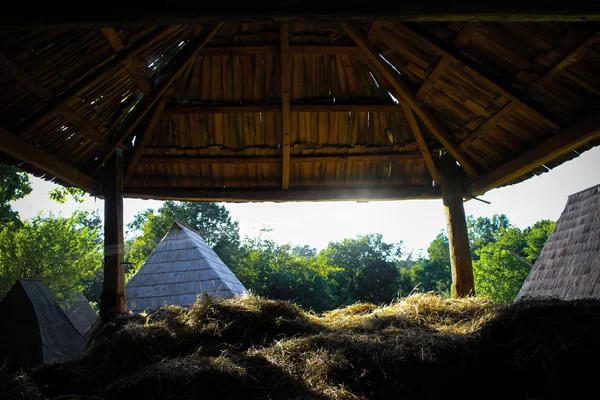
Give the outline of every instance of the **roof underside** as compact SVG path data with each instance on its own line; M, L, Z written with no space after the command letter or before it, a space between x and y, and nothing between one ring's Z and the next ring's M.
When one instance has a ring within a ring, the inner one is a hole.
M132 197L235 201L433 198L440 197L438 170L440 153L449 151L470 178L473 195L548 171L599 143L600 60L598 26L593 22L486 22L312 21L234 20L215 24L191 24L141 27L33 30L0 33L0 127L0 148L6 152L5 160L24 160L29 171L100 194L104 162L120 147L125 163L124 194Z

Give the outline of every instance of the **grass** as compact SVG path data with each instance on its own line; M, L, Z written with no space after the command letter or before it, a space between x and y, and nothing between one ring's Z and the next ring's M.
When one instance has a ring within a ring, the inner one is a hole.
M587 367L587 361L600 357L600 301L526 301L506 307L499 307L482 298L444 299L432 294L416 294L386 306L357 304L321 314L310 313L289 302L264 299L254 296L218 301L203 296L189 309L173 306L165 306L147 315L121 316L96 330L82 358L65 364L49 364L18 374L0 373L0 397L8 399L94 398L99 399L292 399L489 398L536 399L575 398L576 392L594 388L595 370Z

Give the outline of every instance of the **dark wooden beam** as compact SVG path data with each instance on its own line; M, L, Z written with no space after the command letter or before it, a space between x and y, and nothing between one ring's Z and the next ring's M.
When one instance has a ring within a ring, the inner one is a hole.
M239 104L237 105L177 105L167 106L164 111L164 115L212 114L229 113L254 113L281 112L282 108L282 104ZM375 102L367 103L360 103L346 104L342 103L328 104L319 103L311 104L290 104L290 112L402 112L401 108L397 104L389 103L376 103L377 99L373 99Z
M422 45L426 46L439 55L450 57L452 62L460 64L462 68L477 79L485 83L513 103L533 114L538 118L546 120L557 132L560 128L558 117L552 114L538 105L528 100L523 100L517 95L512 93L513 89L500 86L491 78L484 74L484 72L468 58L460 54L460 49L453 49L446 45L443 49L442 44L438 45L421 34L401 23L391 23L389 22L384 25L389 29L404 37L417 45Z
M415 117L411 108L404 104L402 107L408 122L427 167L433 179L436 184L441 184L440 179L438 173L437 168L425 141L425 140L418 123Z
M372 45L374 45L378 39L379 33L382 27L383 27L383 23L377 20L372 22L367 37L368 42Z
M289 185L291 165L290 161L291 153L291 140L290 101L291 83L292 77L291 72L292 64L291 66L292 59L290 55L289 34L289 29L287 23L281 23L280 28L281 54L281 76L282 98L282 133L283 137L282 182L282 189L288 189Z
M460 169L450 154L447 153L442 156L441 163L442 187L442 196L447 227L450 255L452 278L452 297L463 297L475 295L474 281L467 226L463 202L463 194L462 183L463 179Z
M377 50L370 45L360 30L351 24L344 22L339 22L344 30L362 50L362 53L370 64L377 69L382 76L391 84L397 93L396 94L412 108L414 112L440 142L452 155L461 165L468 174L473 177L479 176L469 159L465 158L443 126L428 110L419 105L415 95L410 90L401 80L397 73L391 71L387 64L381 59Z
M147 94L151 91L151 87L149 83L143 75L137 64L133 58L129 58L123 63L125 67L138 84L138 85L143 92ZM111 28L101 28L101 31L115 52L117 53L126 47L124 45L115 29Z
M473 186L475 195L479 195L508 183L522 176L562 155L572 151L595 139L600 138L600 111L573 126L548 139L542 143L513 160L506 163L502 166L474 182Z
M119 148L108 161L103 184L104 194L104 277L100 305L100 317L105 321L109 319L113 313L127 313L125 286L124 263L123 204L123 175L121 150Z
M200 56L231 55L262 54L273 54L281 52L281 44L274 44L272 45L234 45L212 46L207 46L200 54ZM351 54L359 52L358 47L354 46L330 45L289 45L289 52L293 54Z
M163 97L157 104L150 120L144 131L137 139L137 143L131 158L127 166L126 172L124 176L124 181L126 185L132 176L136 166L140 159L146 146L151 142L155 128L161 116L167 101L166 97Z
M509 103L500 110L485 122L478 128L463 140L460 144L460 148L465 151L468 151L468 147L485 134L486 131L492 128L497 125L499 121L512 113L517 107L517 103Z
M189 164L200 165L223 164L231 165L250 164L281 164L283 161L281 157L259 157L221 156L217 157L193 156L143 156L137 161L141 164ZM313 156L308 156L290 157L290 165L306 163L325 162L369 162L392 161L402 161L420 159L421 154L405 153L382 153L378 154L363 154L341 155Z
M132 198L190 201L230 202L286 202L315 201L375 201L421 199L441 199L441 190L439 186L432 187L416 186L394 187L363 187L357 188L340 187L326 188L290 188L286 190L278 188L268 189L200 189L170 188L127 188L124 197Z
M118 133L117 141L105 156L93 173L95 175L116 149L127 137L129 137L153 106L165 93L186 68L188 64L194 61L197 55L212 38L223 24L219 23L220 24L205 26L201 34L194 40L182 49L178 55L169 63L165 69L165 76L169 77L157 85L149 95L145 96L133 112L134 114Z
M93 178L83 173L77 169L31 144L21 139L14 134L5 129L0 128L0 150L36 168L38 168L59 179L75 187L82 189L91 194L96 194L102 191L102 186Z
M103 63L91 73L62 93L51 100L43 107L34 114L23 124L18 128L22 132L26 132L37 126L43 119L47 118L56 112L60 107L65 105L80 93L101 80L107 74L145 48L150 45L170 31L172 28L160 28L155 30L145 37L128 48L124 49L115 55L109 62Z

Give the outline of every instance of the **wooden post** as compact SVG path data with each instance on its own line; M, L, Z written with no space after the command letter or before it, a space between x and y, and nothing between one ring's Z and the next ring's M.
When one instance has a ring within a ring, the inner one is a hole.
M123 202L122 192L123 188L123 174L121 149L117 149L113 155L108 159L106 166L106 173L103 188L105 198L104 219L104 278L100 306L100 315L103 320L107 319L112 312L126 312L125 282L124 269Z
M452 297L475 296L474 282L467 227L463 202L463 190L461 184L462 177L460 168L450 154L446 153L442 158L441 163L442 187L442 195L446 219L449 242L452 276Z

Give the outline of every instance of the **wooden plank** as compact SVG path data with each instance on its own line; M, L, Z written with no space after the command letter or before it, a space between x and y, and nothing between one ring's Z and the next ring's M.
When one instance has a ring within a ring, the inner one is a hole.
M36 168L38 168L59 179L75 187L80 188L93 195L101 192L102 186L93 178L83 173L77 169L31 144L24 141L8 130L0 128L0 150Z
M436 185L441 183L438 173L437 168L430 153L421 131L417 121L410 107L403 104L403 109L408 122L424 160L427 167Z
M237 105L203 105L179 106L177 105L167 106L164 111L165 115L211 114L224 113L253 113L280 112L283 106L279 104L239 104ZM297 104L291 103L290 108L290 112L365 112L369 111L374 112L401 112L400 108L397 104L389 103L380 103L380 99L373 99L366 102L325 104L321 103L311 104Z
M429 92L430 92L434 85L446 71L450 65L453 61L451 57L444 55L440 61L434 69L429 75L421 87L418 91L416 96L418 101L422 102L426 97Z
M257 202L324 201L377 201L423 199L441 199L441 186L429 187L419 186L371 187L367 186L358 188L352 188L344 186L339 187L317 188L263 189L207 189L203 190L174 188L128 188L123 195L128 198L193 201L228 202Z
M291 137L290 106L291 78L292 80L291 65L292 60L289 51L289 29L287 24L283 23L280 27L281 47L281 76L282 98L282 112L283 138L282 183L282 189L288 189L290 178Z
M40 121L56 112L60 107L64 105L80 93L101 80L118 66L131 58L138 52L150 45L170 31L171 28L159 28L154 31L130 47L122 50L113 58L108 62L104 63L84 78L59 95L55 97L39 110L35 113L24 123L18 128L22 132L26 132L35 127Z
M479 81L483 82L488 86L520 107L525 109L536 117L541 119L555 130L558 131L560 127L553 116L547 111L535 105L527 104L518 97L512 94L506 89L498 85L494 81L478 71L472 64L473 64L469 59L450 49L443 49L416 32L401 23L386 23L386 27L403 36L416 42L424 44L439 55L450 57L454 63L460 63L465 71Z
M146 156L139 158L139 164L188 164L203 165L222 164L226 165L263 164L278 164L282 163L282 157L264 157L222 156L216 157L196 156ZM290 157L290 164L295 165L299 164L320 162L326 163L361 162L402 161L420 159L422 155L413 153L370 153L368 154L336 155L318 156L304 156Z
M340 22L340 25L361 49L362 53L371 65L376 68L385 79L393 86L396 91L398 96L408 103L415 113L440 142L454 157L471 177L475 177L479 174L472 165L470 161L465 158L443 126L434 117L429 111L419 105L416 97L400 79L398 75L390 69L387 65L378 55L379 54L366 40L360 30L346 22Z
M110 314L127 312L125 288L124 259L123 205L123 197L122 193L123 183L122 157L120 149L113 154L108 164L103 186L104 190L104 271L103 288L100 301L100 316L104 321L108 320Z
M477 31L479 29L480 23L471 21L472 22L467 22L461 31L457 36L455 40L455 45L463 49L471 39L472 37Z
M474 182L474 191L476 195L479 195L510 182L531 171L547 163L560 156L576 149L595 139L600 138L600 113L596 113L583 121L559 133L513 160L508 162L502 166Z
M374 45L378 39L379 33L382 27L383 27L383 23L380 21L373 21L369 30L369 32L367 38L368 42L372 45Z
M504 118L512 113L517 107L517 103L509 103L480 126L460 143L459 147L463 150L465 150L485 133L489 129L495 126Z
M141 102L134 111L134 115L129 119L129 123L122 128L116 143L112 147L92 174L95 175L116 149L134 130L153 106L165 93L182 73L190 63L194 61L197 55L202 49L213 37L223 24L219 24L208 26L203 30L202 34L186 46L166 68L165 72L166 79L147 96Z
M460 174L461 172L453 158L447 153L442 157L441 164L442 167L441 172L443 180L442 187L442 196L447 227L450 255L452 278L452 297L459 298L475 295L473 272L467 226L463 202L462 178Z
M539 91L545 86L553 82L571 66L579 62L588 55L589 51L594 49L595 46L600 43L600 33L596 32L576 49L570 54L558 63L544 75L528 87L528 91Z
M203 56L226 55L270 54L280 53L281 49L281 45L226 45L222 46L206 46L200 54ZM328 45L290 45L289 50L291 54L350 54L359 52L358 46Z
M138 142L134 150L134 152L128 165L124 177L124 183L128 184L142 155L146 146L151 142L153 133L158 122L159 121L167 101L166 97L163 97L157 104L150 120L143 133L138 138Z

